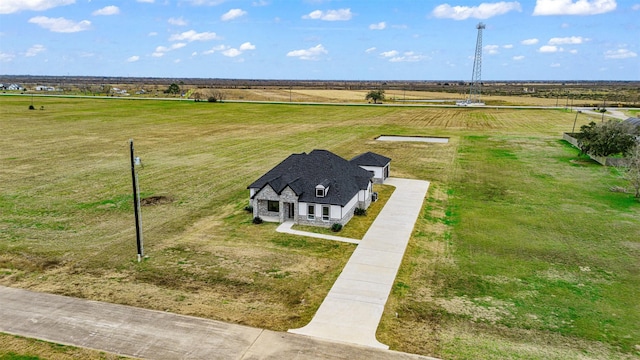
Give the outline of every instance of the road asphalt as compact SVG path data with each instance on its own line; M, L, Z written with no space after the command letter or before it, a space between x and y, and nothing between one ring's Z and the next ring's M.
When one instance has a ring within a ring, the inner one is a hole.
M130 357L161 360L186 359L229 360L280 359L310 360L314 359L365 360L377 359L386 360L432 360L433 358L363 346L332 342L289 333L272 331L164 312L74 298L0 286L0 332L44 340L56 343L93 349Z
M420 213L429 185L429 181L390 178L384 183L396 186L395 190L359 244L323 302L309 324L302 328L289 330L289 332L331 340L387 349L388 346L377 341L375 334L382 316L386 302L394 283L417 218Z

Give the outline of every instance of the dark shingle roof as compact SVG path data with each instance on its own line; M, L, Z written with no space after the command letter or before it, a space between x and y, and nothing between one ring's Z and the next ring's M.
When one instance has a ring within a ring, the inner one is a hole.
M382 167L388 164L391 160L391 159L381 155L371 152L367 152L357 156L350 160L354 164L362 166L373 166Z
M256 189L256 193L268 184L279 194L288 186L298 195L300 202L311 202L344 206L361 190L367 189L369 183L373 175L356 164L350 162L326 150L314 150L308 154L304 153L291 155L252 184L247 187ZM327 184L327 178L329 186L325 197L317 198L315 192L315 187L320 184Z
M622 122L628 123L634 126L639 127L640 127L640 118L636 118L630 117L632 118L628 118Z

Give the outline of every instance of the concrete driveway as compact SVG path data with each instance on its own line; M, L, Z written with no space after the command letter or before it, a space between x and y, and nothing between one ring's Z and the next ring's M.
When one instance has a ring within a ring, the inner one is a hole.
M288 332L325 339L387 349L388 346L377 341L375 334L400 265L429 186L427 181L391 178L384 182L397 188L359 244L310 323L302 328L289 330Z

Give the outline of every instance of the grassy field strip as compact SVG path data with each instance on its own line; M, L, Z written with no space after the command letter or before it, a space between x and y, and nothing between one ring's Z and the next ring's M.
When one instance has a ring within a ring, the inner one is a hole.
M326 148L346 158L371 150L392 158L391 176L429 180L431 184L426 206L417 223L378 333L379 340L399 350L454 359L475 358L632 358L640 337L638 304L640 209L628 194L608 192L610 187L623 184L613 173L577 156L577 151L559 141L562 131L570 131L576 114L569 111L312 106L244 104L46 98L36 99L45 110L28 111L29 98L0 97L0 213L0 284L205 317L277 330L300 327L310 320L349 257L355 246L277 233L275 224L251 225L251 216L242 209L249 203L246 186L290 154ZM143 208L145 247L149 259L136 263L128 143L131 137L145 167L138 169L142 197L165 195L171 202ZM448 136L449 144L378 142L375 137L381 135ZM577 127L590 121L590 116L579 115ZM356 223L343 233L363 231Z

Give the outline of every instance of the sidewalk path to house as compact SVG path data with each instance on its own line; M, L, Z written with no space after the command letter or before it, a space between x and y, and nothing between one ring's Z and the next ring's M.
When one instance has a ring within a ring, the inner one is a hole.
M368 346L376 348L388 349L388 346L377 341L375 334L400 265L429 186L427 181L391 178L384 182L397 188L359 244L310 323L302 328L289 330L289 332L324 339Z
M314 359L363 360L378 359L387 360L434 359L428 357L355 345L341 344L293 334L278 332L158 311L42 293L0 286L0 332L44 340L56 343L100 350L124 356L159 360L180 359L233 360L276 359L310 360Z
M293 230L292 227L294 225L293 221L287 221L278 226L276 230L277 232L286 233L302 236L311 237L329 240L350 243L355 244L359 244L361 240L330 235L321 234L315 233L296 230Z

